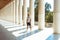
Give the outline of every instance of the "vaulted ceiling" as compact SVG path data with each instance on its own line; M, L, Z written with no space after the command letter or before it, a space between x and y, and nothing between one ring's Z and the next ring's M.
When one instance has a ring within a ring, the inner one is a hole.
M10 2L12 1L10 0L0 0L0 9L1 9L5 6Z

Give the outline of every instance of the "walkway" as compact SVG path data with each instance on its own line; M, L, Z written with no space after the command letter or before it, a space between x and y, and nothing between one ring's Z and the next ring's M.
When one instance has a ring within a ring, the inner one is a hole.
M18 25L18 26L12 23L5 21L0 20L0 33L1 33L5 36L4 37L0 34L2 36L2 39L0 39L1 40L4 38L6 38L3 40L46 40L53 32L51 28L46 28L43 30L38 30L38 26L36 26L32 27L32 28L31 32L29 29L27 32L26 27L27 26L22 26ZM0 38L1 38L1 37L0 36Z
M60 40L60 34L53 34L49 36L46 40Z

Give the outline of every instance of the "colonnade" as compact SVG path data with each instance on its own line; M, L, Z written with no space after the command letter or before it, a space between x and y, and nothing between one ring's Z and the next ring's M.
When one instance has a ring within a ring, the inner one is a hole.
M28 15L27 8L27 0L14 0L14 11L15 9L14 14L15 14L14 21L15 19L14 23L22 25L26 25L27 13ZM44 0L37 0L39 1L39 5L37 6L39 6L38 11L39 9L38 14L39 14L38 17L39 17L38 20L39 27L37 28L42 29L44 29L45 25L45 11L44 4ZM34 18L35 20L34 15L35 15L34 12L34 0L29 0L29 12L31 19L31 25L34 26ZM23 6L23 15L24 13L23 17L23 21L22 18L22 8ZM23 4L24 5L22 5L22 4Z
M15 12L14 11L15 15L14 19L16 20L13 22L21 25L25 24L23 25L26 25L27 13L28 15L27 8L27 0L14 0L14 4ZM60 33L60 0L54 0L54 12L53 23L54 27L53 25L54 29L55 34L56 33ZM45 27L45 7L44 0L38 0L39 4L38 5L38 28L40 29L44 29ZM31 19L31 23L33 27L34 25L34 0L29 0L29 12ZM22 18L22 6L23 6L23 14L24 12L23 21ZM22 5L22 4L23 4L23 5Z

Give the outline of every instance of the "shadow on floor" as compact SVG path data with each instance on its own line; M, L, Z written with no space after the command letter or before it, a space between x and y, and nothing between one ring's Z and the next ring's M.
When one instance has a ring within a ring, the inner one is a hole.
M20 40L21 40L27 37L37 33L41 31L39 30L35 30L30 32L29 32L20 36L20 37L17 38ZM27 31L23 32L24 33ZM21 34L21 33L20 32L20 34Z
M46 40L60 40L59 37L60 39L60 34L53 34L49 36Z

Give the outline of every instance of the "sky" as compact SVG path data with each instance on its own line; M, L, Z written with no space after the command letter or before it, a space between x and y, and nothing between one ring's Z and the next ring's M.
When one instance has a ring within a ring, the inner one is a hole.
M53 7L54 3L53 1L55 0L44 0L46 4L47 1L50 5L51 3L51 11L53 11ZM29 7L29 0L27 0L27 7Z

